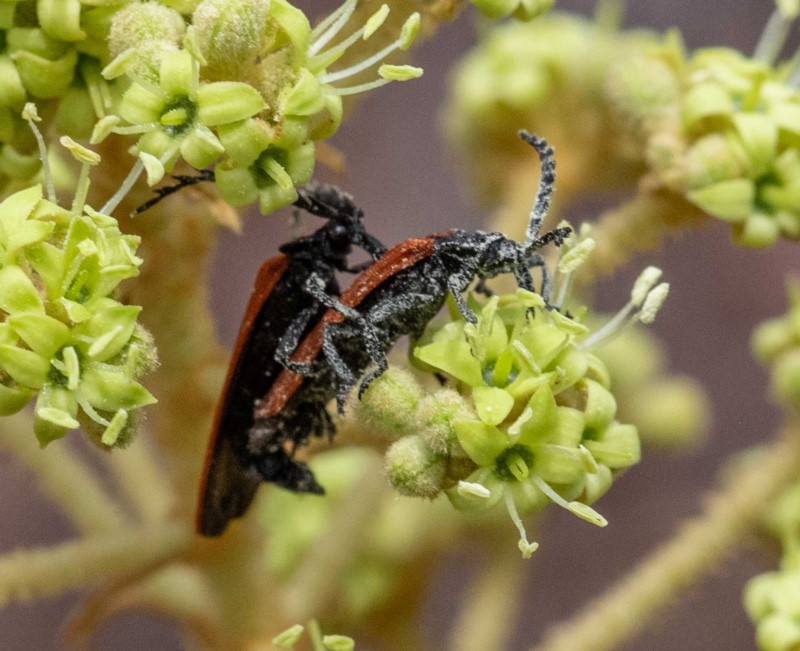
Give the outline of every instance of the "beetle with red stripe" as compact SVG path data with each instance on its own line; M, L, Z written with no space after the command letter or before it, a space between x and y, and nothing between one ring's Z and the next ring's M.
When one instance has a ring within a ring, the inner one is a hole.
M548 209L555 179L555 162L552 148L540 138L521 131L520 136L535 148L541 160L541 175L538 191L530 213L526 242L521 244L498 232L452 230L446 233L406 240L391 249L356 277L352 285L336 300L327 292L322 278L310 274L305 287L319 302L330 307L309 331L304 319L295 319L287 329L277 351L277 359L286 365L263 398L256 402L248 449L262 468L272 466L277 474L307 477L311 472L304 463L292 458L295 470L286 470L287 448L293 450L312 436L321 436L327 432L320 427L330 400L336 397L339 411L343 411L345 399L360 376L373 364L377 367L361 382L359 395L387 368L386 353L404 334L416 339L442 307L448 295L452 295L465 320L475 323L477 319L461 295L476 278L480 281L507 273L513 274L519 287L535 292L530 268L542 268L541 294L546 302L549 298L550 278L539 251L551 242L559 245L570 232L569 228L558 228L539 237L539 231ZM284 487L306 493L303 485L282 483Z
M323 492L305 466L294 463L286 451L267 457L268 467L258 464L263 455L252 455L248 446L250 430L254 423L253 404L268 393L283 367L276 359L276 352L284 332L296 321L307 325L295 331L302 332L321 319L327 308L303 288L312 275L319 289L330 297L339 295L336 271L358 273L365 265L350 267L347 260L354 246L361 248L374 260L385 252L385 247L363 229L363 213L353 202L351 197L331 185L321 184L299 189L295 206L327 220L326 224L310 235L290 242L280 247L280 254L266 261L259 270L234 349L221 399L217 409L208 448L205 469L201 482L197 529L202 534L212 536L221 534L230 520L244 514L261 482L268 481L302 492ZM315 430L333 435L333 425L324 409L317 413L313 425Z

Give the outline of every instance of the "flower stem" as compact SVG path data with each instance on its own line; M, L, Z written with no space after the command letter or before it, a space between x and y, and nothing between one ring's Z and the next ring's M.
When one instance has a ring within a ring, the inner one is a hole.
M296 572L292 585L284 597L288 621L302 621L320 612L335 598L339 590L341 575L364 540L364 528L373 523L377 507L385 497L386 485L379 460L375 459L371 463L365 464L362 476L355 481L352 494L343 498L335 508L330 520L332 524L329 533L320 537L314 548L307 553L305 562Z
M32 433L32 421L27 412L4 418L0 444L9 450L37 476L39 489L47 495L70 520L79 531L86 533L98 533L118 530L126 525L126 521L114 500L110 498L108 490L101 485L91 468L69 449L65 440L52 445L45 451L41 450Z
M502 543L494 546L488 567L473 582L450 637L449 648L458 651L487 651L506 648L522 601L520 595L525 584L524 562L515 546L507 544L506 540L502 538Z
M714 570L734 552L753 526L757 525L766 507L777 493L796 477L800 466L800 432L795 428L784 437L765 448L749 466L736 471L721 488L710 496L703 514L686 522L673 539L663 544L626 577L567 621L557 625L547 633L536 651L600 651L616 649L639 633L664 608L675 601L684 590Z
M176 556L192 540L186 528L170 524L159 528L135 530L123 529L111 534L72 541L51 548L17 551L0 557L0 605L18 601L25 601L57 595L68 590L95 584L132 571L141 566L148 566L156 561Z

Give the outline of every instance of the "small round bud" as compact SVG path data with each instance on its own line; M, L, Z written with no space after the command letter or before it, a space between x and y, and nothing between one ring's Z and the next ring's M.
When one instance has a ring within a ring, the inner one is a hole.
M475 413L469 406L468 400L452 389L442 389L432 394L424 396L419 403L413 427L435 453L445 455L458 452L461 448L452 444L457 440L453 422L463 420L469 420L475 418Z
M387 371L374 381L356 404L356 413L358 418L394 437L413 431L418 405L423 396L422 388L411 373L401 368L392 366Z
M156 2L131 3L114 13L108 37L109 52L112 58L116 57L130 48L138 48L149 41L160 41L174 45L178 45L185 31L186 24L182 16L176 11Z
M204 72L208 78L228 79L240 77L236 71L253 64L265 46L268 33L267 26L270 5L269 0L204 0L196 8L192 16L192 24L194 28L198 45L207 62L207 67Z
M391 484L401 495L423 497L434 499L443 489L443 482L446 470L446 460L432 451L421 437L415 435L402 438L395 442L387 451L385 457L385 466L388 480Z

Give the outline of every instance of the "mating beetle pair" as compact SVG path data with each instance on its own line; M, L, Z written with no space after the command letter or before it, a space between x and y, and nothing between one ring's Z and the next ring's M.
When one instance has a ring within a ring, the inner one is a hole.
M284 247L288 259L280 263L296 267L288 277L285 270L269 292L256 290L247 311L223 402L216 420L202 492L198 526L204 535L219 535L231 519L242 514L253 497L258 481L269 481L299 492L323 492L306 465L293 458L294 448L311 437L334 433L325 406L336 396L340 412L350 390L373 363L377 368L362 381L360 393L387 368L386 353L403 334L417 338L443 305L448 295L452 295L466 321L477 320L461 295L471 283L506 273L513 273L519 286L534 291L530 267L543 268L542 297L548 301L550 279L538 250L552 241L559 245L570 229L559 228L539 237L539 230L550 203L555 175L553 151L543 139L521 131L520 136L535 148L541 160L541 179L529 220L526 241L523 245L499 233L454 231L405 241L377 257L382 248L373 238L366 239L359 218L350 223L350 245L361 246L377 260L365 268L341 296L334 285L333 269L347 269L343 259L323 260L318 250L316 266ZM252 426L244 436L240 427L225 429L228 404L244 407L250 402ZM262 367L246 371L237 369L253 363L242 354L253 339L268 342L259 347ZM239 377L260 379L257 391L248 386L247 395L233 396ZM282 315L260 317L265 333L255 332L252 314L269 308L282 310ZM277 278L275 257L261 268L264 275ZM325 240L327 226L305 240ZM355 211L350 202L340 198L342 207ZM233 466L235 481L226 476L229 466ZM336 222L335 210L325 216ZM331 208L338 202L330 196Z

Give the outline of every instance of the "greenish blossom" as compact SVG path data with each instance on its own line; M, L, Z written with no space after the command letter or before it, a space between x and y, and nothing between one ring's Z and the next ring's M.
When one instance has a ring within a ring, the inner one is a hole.
M476 325L464 322L457 311L449 322L430 327L412 353L422 368L448 376L456 389L443 389L417 403L415 425L386 452L386 471L390 482L401 494L431 498L444 491L456 509L481 513L502 501L520 530L522 554L529 557L536 545L528 542L519 515L537 511L552 501L593 524L604 527L607 521L589 506L610 489L614 476L640 460L640 443L636 426L619 422L609 372L593 351L620 334L634 321L650 321L669 287L659 282L661 271L648 267L635 283L629 303L605 325L592 331L581 317L567 317L547 306L540 296L523 290L487 300L469 299L478 319ZM570 238L563 248L556 295L569 286L569 276L587 255L589 238ZM389 396L379 377L362 398L369 405L372 393ZM396 403L396 411L409 406Z
M785 315L762 323L753 333L752 345L756 355L762 363L771 366L771 388L773 396L782 404L796 411L800 408L800 283L795 279L788 284L789 310Z
M140 238L120 233L116 220L86 207L82 214L70 212L43 198L42 187L37 185L9 196L0 205L0 310L5 318L0 325L0 413L7 415L21 410L32 397L36 397L34 430L42 446L81 426L100 442L107 446L126 444L134 430L137 410L156 401L136 379L155 365L155 351L149 334L136 322L141 308L120 304L114 297L119 282L137 275L142 260L134 255Z

